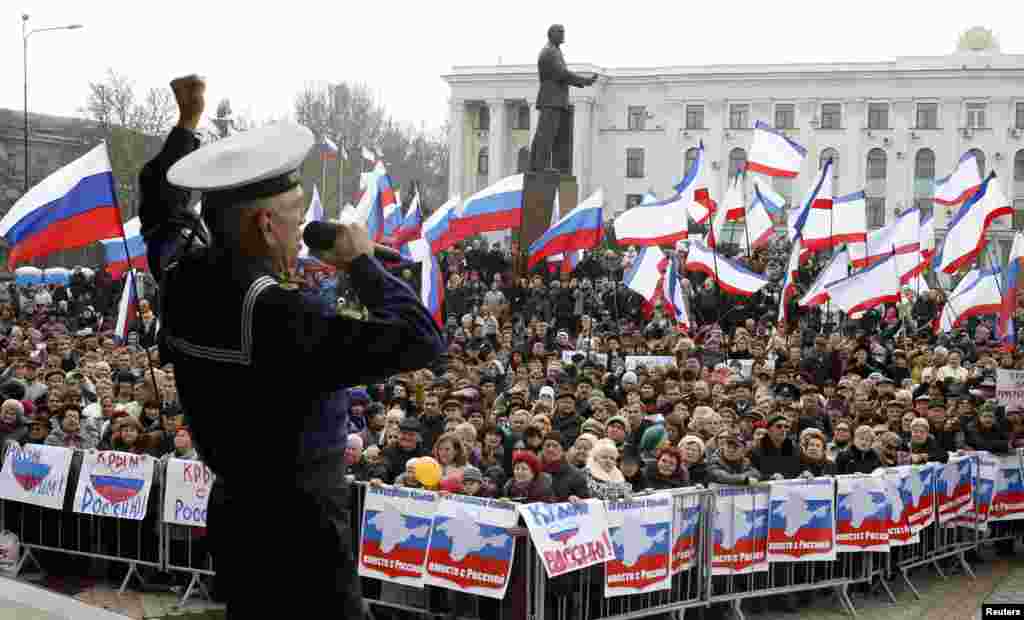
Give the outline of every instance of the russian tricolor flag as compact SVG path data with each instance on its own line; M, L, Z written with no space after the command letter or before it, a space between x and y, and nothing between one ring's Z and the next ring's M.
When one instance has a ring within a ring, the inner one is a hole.
M600 242L603 231L603 211L604 199L602 190L598 189L593 195L581 203L560 219L539 238L529 246L528 257L528 269L532 269L537 263L549 256L593 248Z
M138 318L138 299L135 280L135 271L129 270L126 275L125 281L121 297L119 302L117 319L115 325L115 336L119 337L123 343L127 338L129 326Z
M317 187L314 183L313 194L309 206L307 209L301 228L303 232L310 222L322 222L324 219L324 212ZM300 245L298 253L298 260L309 259L309 250L304 241L300 240Z
M425 219L422 228L422 235L430 246L432 254L437 254L453 246L458 240L452 230L451 225L456 209L461 202L461 196L456 196L451 198Z
M521 173L507 177L469 197L461 206L451 224L452 231L459 241L476 234L517 228L521 225L524 175Z
M788 310L790 300L796 295L796 281L799 270L799 257L801 253L801 241L798 239L793 242L790 255L784 277L782 289L780 296L780 304L778 314L778 323L783 324L788 323L790 319Z
M699 224L704 224L716 209L717 205L710 197L705 149L702 140L699 145L696 158L689 170L684 170L684 178L675 188L677 194L687 196L686 207L692 220Z
M990 172L989 176L961 207L957 214L949 224L943 246L937 253L933 260L935 270L951 274L973 261L986 244L986 233L993 220L1004 215L1012 215L1013 211L1001 188L994 172Z
M634 259L630 268L624 275L623 280L627 287L641 295L646 302L651 302L655 297L659 287L662 276L659 266L666 257L660 248L656 246L642 248Z
M119 279L129 269L148 270L147 247L145 242L141 235L141 220L136 216L124 223L124 236L100 240L104 250L107 269L114 279Z
M951 206L960 204L972 196L982 185L979 168L975 154L969 151L961 157L955 169L949 176L936 180L935 190L933 196L933 201L942 205Z
M798 176L803 161L807 153L805 148L789 138L782 132L772 128L760 120L755 123L753 139L746 165L746 170L776 177L785 177L792 178Z
M992 314L999 314L1003 307L1003 297L1000 291L1003 274L999 267L978 271L978 277L972 279L969 285L957 294L950 296L943 308L937 333L947 332L959 327L970 317Z
M733 295L749 297L760 290L770 282L767 278L750 270L736 262L721 256L701 243L695 242L691 244L687 258L686 269L703 272L716 281L722 290Z
M834 255L825 269L820 272L811 287L799 302L800 307L811 307L823 304L829 300L828 285L843 279L849 276L849 253L845 249Z
M439 327L443 328L444 323L442 313L444 294L444 286L443 277L437 257L432 251L428 242L421 238L411 241L406 247L410 257L421 264L421 281L420 294L422 302L428 309Z
M644 246L671 245L677 241L688 238L688 227L689 223L688 206L692 201L692 187L689 191L677 194L670 198L651 204L627 210L614 219L614 227L617 243L621 246L631 245Z
M9 245L8 268L12 270L16 264L63 250L81 247L100 240L121 236L122 224L114 190L114 181L106 143L101 143L86 154L50 175L20 198L0 220L0 233Z
M1004 277L1003 300L997 323L997 336L1004 345L1012 346L1016 344L1016 331L1013 317L1017 307L1018 295L1022 288L1022 275L1024 275L1024 235L1018 231L1015 235Z
M898 303L900 298L900 281L894 256L890 256L871 267L836 282L826 285L826 290L832 303L849 315L858 315L880 305L888 303Z
M366 225L371 239L377 242L383 241L388 225L388 221L384 215L393 213L393 208L397 203L397 196L392 186L390 178L382 162L378 162L373 172L369 173L363 177L366 187L357 207L357 211L361 217L365 216Z
M420 238L422 231L422 214L420 208L420 199L419 192L415 191L409 206L401 222L394 232L393 235L395 245L399 247L416 239Z

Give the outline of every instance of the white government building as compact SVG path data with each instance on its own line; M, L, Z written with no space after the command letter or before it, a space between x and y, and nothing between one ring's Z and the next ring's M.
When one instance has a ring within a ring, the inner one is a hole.
M962 34L953 53L946 56L901 58L884 62L768 65L727 65L648 68L610 68L570 63L571 70L601 76L595 86L570 91L574 112L573 170L583 199L600 186L606 191L606 219L636 204L646 191L667 198L702 140L711 166L711 193L720 201L730 179L743 167L755 120L765 120L808 149L802 172L795 180L775 180L775 188L791 202L802 200L823 161L834 158L837 196L863 189L867 196L869 227L880 227L914 204L930 209L934 178L948 175L964 152L974 149L985 173L994 169L1014 207L1014 216L1001 218L992 226L1004 258L1009 252L1013 231L1024 228L1024 55L1003 54L992 32L978 26ZM537 90L536 64L456 67L442 78L450 85L450 194L465 197L525 167L538 113L533 105ZM951 210L937 205L935 216L936 233L941 240Z

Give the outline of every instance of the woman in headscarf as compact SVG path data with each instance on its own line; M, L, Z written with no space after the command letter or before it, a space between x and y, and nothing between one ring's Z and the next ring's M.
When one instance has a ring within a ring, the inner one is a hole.
M830 476L835 473L834 464L828 460L825 448L826 442L826 436L819 430L814 428L804 429L800 436L800 469L802 474L808 474L812 477Z
M503 497L522 499L527 503L549 501L553 495L550 476L543 472L543 467L539 457L531 451L518 450L513 453L513 477L504 485Z
M683 460L683 465L687 470L690 484L706 484L707 472L707 465L705 457L706 452L706 448L702 439L694 435L687 435L681 439L678 446Z
M625 479L617 464L619 454L614 442L608 439L602 439L597 442L592 449L587 463L586 472L591 497L606 500L628 500L632 495L632 487Z
M656 461L650 463L646 468L645 474L646 482L646 489L659 491L688 486L689 481L688 474L679 449L671 446L665 446L658 449Z

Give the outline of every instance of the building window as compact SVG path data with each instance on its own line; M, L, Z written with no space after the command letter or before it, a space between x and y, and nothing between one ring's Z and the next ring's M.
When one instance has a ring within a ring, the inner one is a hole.
M915 129L938 129L938 103L920 103L917 105L916 124Z
M1024 199L1016 199L1014 202L1014 206L1012 226L1014 230L1020 230L1024 229Z
M626 210L630 209L637 206L641 203L643 196L640 194L627 194L625 198L625 206Z
M979 174L980 178L984 180L986 177L986 161L984 152L976 148L974 148L967 151L975 156L978 167Z
M775 129L795 129L795 108L794 104L777 104L775 108Z
M684 170L684 175L689 173L696 161L700 150L696 147L692 147L686 151L685 155Z
M519 106L517 114L517 129L522 130L530 130L530 110L529 106Z
M704 129L704 105L686 105L686 112L685 129Z
M645 130L646 110L646 106L628 106L628 130Z
M986 128L986 114L987 104L983 103L966 103L966 127L976 129Z
M640 148L629 148L627 151L627 167L626 174L627 178L644 178L644 149Z
M489 158L488 147L482 147L479 152L478 158L477 174L483 176L489 174Z
M489 106L480 106L478 113L478 124L477 129L481 131L489 131L490 121Z
M917 153L915 158L914 177L914 196L930 198L933 195L935 174L935 156L933 150L926 148L922 148Z
M1015 108L1015 127L1018 129L1024 129L1024 102L1017 102Z
M867 157L867 163L866 178L869 180L882 180L886 179L887 169L887 159L885 151L879 148L875 148L870 150Z
M735 148L730 152L729 159L729 178L732 179L738 175L743 173L745 169L747 155L745 150L741 148Z
M932 215L934 206L932 198L918 198L914 200L914 206L918 208L920 221L923 221Z
M868 128L874 130L884 130L889 129L889 105L886 103L869 103L868 116Z
M885 226L885 198L881 197L873 197L871 198L866 198L866 206L867 224L869 228L876 229Z
M825 164L830 158L833 162L833 191L834 195L839 196L840 194L839 186L840 174L840 161L838 151L832 148L826 148L821 153L819 160L819 170L824 167Z
M1024 181L1024 150L1020 150L1015 154L1014 165L1014 180L1019 182Z
M827 103L822 105L821 112L821 118L820 127L823 129L840 129L842 124L841 121L842 112L840 103Z
M745 129L749 128L749 104L730 104L730 129Z

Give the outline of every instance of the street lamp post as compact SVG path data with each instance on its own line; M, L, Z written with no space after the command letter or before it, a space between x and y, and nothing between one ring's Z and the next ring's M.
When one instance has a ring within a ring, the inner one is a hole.
M40 32L62 30L72 30L82 28L82 24L73 24L65 26L51 27L27 30L27 25L29 18L28 14L22 14L23 46L24 102L24 134L25 192L27 193L30 187L29 162L29 132L28 99L27 58L29 36L35 33Z

